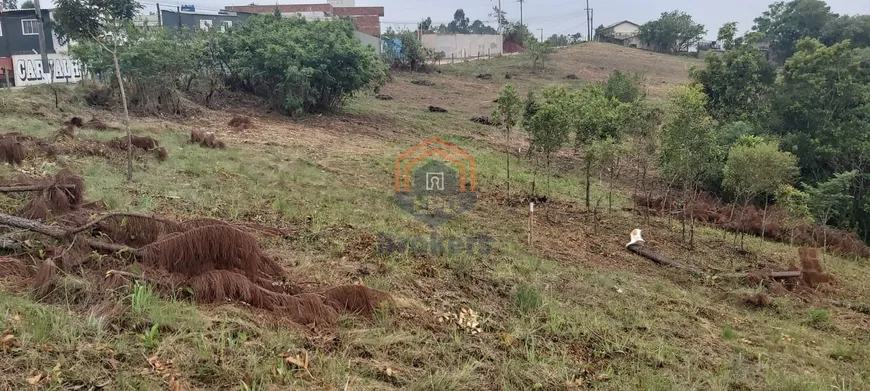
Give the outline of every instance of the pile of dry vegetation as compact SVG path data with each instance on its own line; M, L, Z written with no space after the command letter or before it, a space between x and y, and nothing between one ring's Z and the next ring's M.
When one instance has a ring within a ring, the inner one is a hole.
M824 248L835 255L854 256L870 258L870 248L853 232L848 232L820 224L811 224L789 218L787 214L775 207L765 210L754 205L746 205L726 204L702 191L690 204L684 214L689 218L724 230L769 238L776 241L803 246ZM684 205L678 197L656 197L638 194L633 199L637 207L659 215L683 211Z
M96 291L86 292L83 303L101 304L110 299L111 292L128 288L131 280L147 282L163 293L189 298L201 303L239 302L268 311L297 323L317 327L334 326L342 313L371 313L383 302L393 302L389 294L359 285L340 286L311 293L295 284L276 259L265 253L252 233L283 235L281 231L274 228L237 224L212 219L176 220L153 216L125 213L105 213L100 202L85 202L83 179L65 169L53 176L36 180L18 180L0 188L0 192L29 192L28 200L17 216L0 213L0 224L18 229L4 231L0 246L15 253L0 261L0 279L13 279L28 287L38 299L49 300L54 296L69 298L69 279L87 283L72 285L98 287ZM36 234L54 239L45 244ZM34 246L35 241L40 243L38 251Z

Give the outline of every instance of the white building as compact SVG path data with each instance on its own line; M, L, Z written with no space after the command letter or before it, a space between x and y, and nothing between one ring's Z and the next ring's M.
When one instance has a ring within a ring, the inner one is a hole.
M607 37L601 37L604 38L608 38L612 41L616 41L625 46L646 49L650 49L649 46L641 42L638 36L640 25L628 20L624 20L605 27L605 31L607 32Z

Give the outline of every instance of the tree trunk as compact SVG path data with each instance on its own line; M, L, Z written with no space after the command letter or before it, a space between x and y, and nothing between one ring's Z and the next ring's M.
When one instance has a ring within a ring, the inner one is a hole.
M547 196L550 197L551 195L551 191L550 180L551 176L550 165L550 154L548 153L546 157L547 180Z
M133 161L133 154L132 139L129 122L129 117L127 101L125 90L117 54L117 45L116 50L112 52L116 75L118 81L121 94L125 118L124 121L127 139L127 170L126 179L128 182L132 181Z
M507 182L507 197L510 201L510 158L511 150L510 137L510 133L509 128L506 132L507 138L506 164Z
M763 212L762 222L761 233L761 241L764 242L764 240L766 232L766 214L768 209L769 203L767 195L765 195L765 206Z
M588 155L586 158L585 175L585 204L588 210L591 204L590 199L590 193L591 171L591 159Z

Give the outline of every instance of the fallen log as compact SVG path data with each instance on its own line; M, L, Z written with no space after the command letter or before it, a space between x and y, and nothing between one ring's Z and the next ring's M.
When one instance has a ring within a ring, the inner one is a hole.
M629 250L656 263L686 271L696 276L701 277L707 275L698 269L667 258L653 252L644 247L643 243L638 243L636 244L631 244L626 248Z
M45 190L47 189L54 188L71 189L77 187L72 184L50 184L48 185L30 185L8 186L0 186L0 193L17 192L24 192Z
M6 214L0 213L0 225L4 225L27 230L45 235L59 240L63 240L73 236L73 231L68 230L55 226L49 226L36 221ZM85 240L88 245L95 249L111 252L119 252L126 251L135 252L136 250L127 246L99 241L92 238L86 238Z

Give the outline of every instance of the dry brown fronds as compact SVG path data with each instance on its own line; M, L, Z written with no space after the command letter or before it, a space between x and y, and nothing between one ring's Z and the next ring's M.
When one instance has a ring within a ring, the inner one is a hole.
M45 260L41 263L37 272L33 279L32 286L32 290L34 297L38 300L43 298L52 292L56 285L58 280L58 269L54 261L50 260Z
M170 272L193 276L214 270L241 270L248 278L257 278L260 273L272 275L281 268L261 252L259 245L254 237L229 225L211 225L192 229L151 244L145 247L140 251L147 263L160 266Z
M370 288L362 285L344 285L331 288L323 292L326 302L340 312L346 312L369 315L384 302L391 304L395 303L388 293Z

